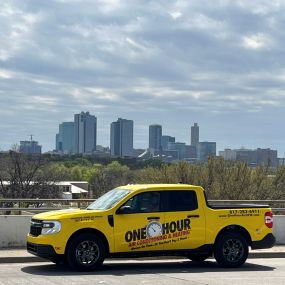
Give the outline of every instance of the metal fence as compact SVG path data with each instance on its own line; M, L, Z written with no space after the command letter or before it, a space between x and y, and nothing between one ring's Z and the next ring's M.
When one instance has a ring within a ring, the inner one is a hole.
M59 210L71 208L85 208L96 199L72 199L68 200L64 199L0 199L0 215L19 215L23 214L28 215L32 215L36 213L49 211L54 210ZM208 202L211 204L225 204L223 205L232 204L250 204L269 205L272 209L275 214L285 214L285 200L209 200Z
M85 208L91 203L96 200L94 199L37 199L0 199L0 215L7 214L14 214L18 215L25 214L29 214L33 215L35 213L44 212L54 210L59 210L73 208Z

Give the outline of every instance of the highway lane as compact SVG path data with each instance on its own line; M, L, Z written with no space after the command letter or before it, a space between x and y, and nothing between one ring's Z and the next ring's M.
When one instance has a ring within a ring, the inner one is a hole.
M252 285L256 284L261 285L266 284L285 285L285 259L273 258L275 259L250 259L243 267L235 269L225 269L221 268L212 260L207 261L199 264L183 259L175 260L171 259L163 260L114 260L106 261L100 271L88 273L83 273L73 272L64 266L59 267L50 263L29 263L21 264L17 263L11 264L0 264L0 285L8 285L12 284L23 285L31 285L35 284L46 285L60 285L67 284L71 285L92 284L126 284L138 285L159 284L178 285L182 284L195 285L207 284L214 285L232 285L236 284L243 285Z

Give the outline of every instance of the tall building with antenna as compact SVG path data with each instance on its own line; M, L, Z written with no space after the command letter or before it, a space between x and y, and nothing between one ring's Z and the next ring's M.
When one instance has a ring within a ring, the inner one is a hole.
M41 154L42 148L42 146L38 144L38 141L34 141L33 138L34 134L33 136L32 134L28 136L30 136L30 140L20 141L20 145L19 150L21 153L32 154Z

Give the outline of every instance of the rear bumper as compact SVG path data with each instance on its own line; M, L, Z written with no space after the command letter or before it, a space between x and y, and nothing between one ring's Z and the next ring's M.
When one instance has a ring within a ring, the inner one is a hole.
M270 248L274 246L276 241L276 240L273 234L272 233L268 233L263 239L259 241L253 241L251 247L253 249L261 249Z
M27 242L27 251L32 254L46 259L50 260L54 262L60 261L63 257L63 255L57 254L52 246L50 245L35 244L33 243Z

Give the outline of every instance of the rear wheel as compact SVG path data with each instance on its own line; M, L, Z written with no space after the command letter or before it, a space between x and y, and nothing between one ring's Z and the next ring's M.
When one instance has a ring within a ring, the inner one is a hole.
M215 244L214 249L214 256L216 260L221 266L228 267L238 267L245 263L248 256L248 244L244 236L239 233L229 232L224 234L219 238Z
M202 262L211 256L210 254L189 254L187 257L191 260L195 262Z
M71 242L69 247L67 251L67 259L68 263L72 269L80 271L92 271L99 268L102 264L105 258L106 252L104 244L100 238L95 235L91 234L82 234L75 237Z

